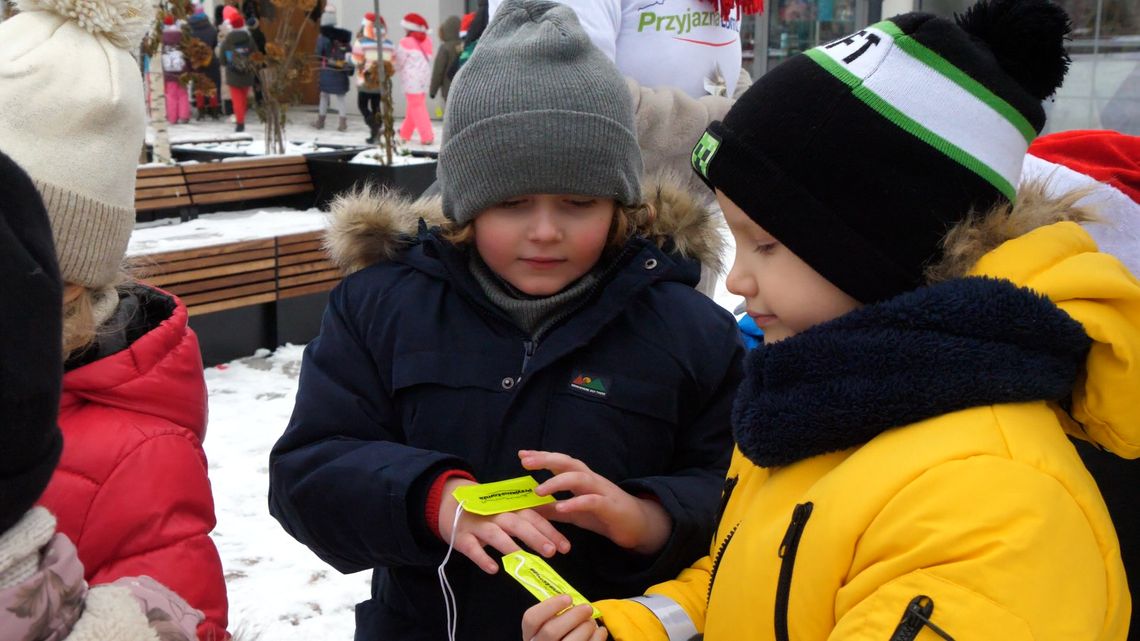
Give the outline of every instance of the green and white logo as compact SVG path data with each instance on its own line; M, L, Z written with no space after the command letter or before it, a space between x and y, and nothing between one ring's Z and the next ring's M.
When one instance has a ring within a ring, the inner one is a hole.
M694 169L707 179L709 178L708 173L708 167L712 159L718 151L721 141L713 132L706 131L693 149L691 161Z

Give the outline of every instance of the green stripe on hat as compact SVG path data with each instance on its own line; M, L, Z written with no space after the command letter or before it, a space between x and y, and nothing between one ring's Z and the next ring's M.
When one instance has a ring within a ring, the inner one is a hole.
M1000 114L1018 130L1029 144L1037 137L1037 132L1024 116L1014 107L973 78L935 52L905 33L893 22L886 20L870 26L888 33L893 37L896 45L979 99Z
M983 178L1007 197L1011 202L1015 200L1016 190L1011 182L990 166L904 113L865 85L863 80L844 67L817 47L804 53L810 58L845 84L852 88L853 95L891 122Z

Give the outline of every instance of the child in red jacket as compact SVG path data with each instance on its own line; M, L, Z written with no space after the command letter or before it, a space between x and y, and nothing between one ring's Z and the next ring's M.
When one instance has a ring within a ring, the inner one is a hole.
M187 310L174 296L121 277L121 265L134 222L133 196L138 151L144 139L143 88L132 53L150 27L153 11L145 0L92 0L104 9L82 23L48 8L23 13L0 24L0 149L31 175L49 216L64 289L62 338L64 373L59 419L64 441L60 461L41 501L57 517L60 531L76 543L88 583L107 583L126 576L147 575L167 586L207 615L197 632L202 639L226 639L226 592L219 555L209 535L216 521L202 442L206 421L206 393L196 337L187 325ZM51 38L36 37L51 29Z

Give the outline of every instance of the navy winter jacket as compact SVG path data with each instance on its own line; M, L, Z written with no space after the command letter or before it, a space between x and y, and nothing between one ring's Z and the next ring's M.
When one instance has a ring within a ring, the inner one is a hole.
M488 300L468 270L466 254L423 226L418 236L395 238L393 218L416 219L390 195L380 203L362 196L334 214L334 228L352 231L329 234L333 250L342 263L381 262L350 275L332 292L319 337L306 350L294 412L287 428L270 455L270 511L292 535L343 573L373 569L372 598L357 606L357 639L446 640L443 600L436 572L447 546L430 533L424 512L431 483L445 470L464 469L484 483L524 475L516 451L534 449L569 453L635 495L655 497L672 518L675 527L658 557L639 556L595 534L564 524L555 524L571 540L572 552L550 559L551 565L588 598L639 595L647 586L671 577L706 552L731 448L729 420L732 399L741 376L742 347L732 316L695 290L700 264L639 237L629 242L607 281L590 301L534 343ZM458 639L517 639L523 611L536 601L503 572L488 576L461 554L453 554L446 570L458 600ZM588 375L594 390L573 383ZM382 236L382 248L366 247ZM540 483L549 473L534 473Z
M316 53L321 59L318 83L320 92L336 95L342 95L347 93L349 89L349 79L355 68L352 62L346 56L351 53L352 33L344 29L326 25L321 27L316 49ZM339 47L340 55L334 55Z

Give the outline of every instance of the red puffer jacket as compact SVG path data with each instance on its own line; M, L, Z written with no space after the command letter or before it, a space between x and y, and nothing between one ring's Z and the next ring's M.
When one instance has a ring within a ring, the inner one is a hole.
M64 376L59 421L65 439L61 461L40 502L57 516L59 529L75 542L89 584L106 583L125 576L148 575L170 588L207 616L197 630L201 640L220 641L227 638L227 597L219 554L208 534L217 522L202 444L207 420L207 396L197 338L187 324L187 308L171 294L139 285L131 291L137 307L120 338L128 347L70 370Z

